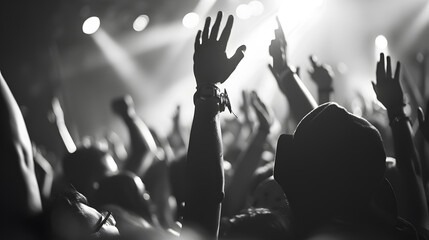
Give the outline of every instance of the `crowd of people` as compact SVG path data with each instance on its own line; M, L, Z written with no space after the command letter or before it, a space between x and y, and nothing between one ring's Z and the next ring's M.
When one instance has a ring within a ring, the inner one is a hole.
M429 182L429 166L423 141L429 141L429 120L421 108L417 109L419 130L417 137L413 130L410 115L403 109L407 104L401 84L400 63L394 68L390 57L380 53L373 86L377 99L387 110L387 123L376 121L370 116L357 116L329 99L334 92L332 70L312 56L310 75L319 89L317 102L300 79L299 72L288 63L286 39L279 21L268 52L273 59L269 67L289 105L290 110L286 120L279 121L270 109L258 96L257 92L243 92L243 104L239 110L233 109L239 117L221 123L220 114L227 110L232 113L231 105L227 92L220 87L235 70L245 56L246 46L239 46L231 58L225 55L234 20L233 16L228 16L224 28L220 29L223 13L219 11L212 25L212 18L207 18L203 29L196 34L193 60L196 91L193 98L195 109L189 137L185 135L180 122L180 107L173 118L173 129L167 138L162 138L145 124L136 112L132 98L128 96L112 99L111 109L126 125L130 138L127 154L120 154L112 143L108 148L92 143L76 146L71 138L58 100L54 101L53 108L54 119L67 153L53 163L46 160L28 134L22 113L4 78L0 74L0 139L0 185L3 190L1 201L1 239L42 239L65 240L114 239L138 240L143 239L232 239L277 240L300 239L429 239L429 214L428 210ZM297 129L288 129L292 134L281 134L280 130L290 128L295 123ZM385 141L393 141L393 146L387 145ZM387 156L386 152L393 152L393 156Z

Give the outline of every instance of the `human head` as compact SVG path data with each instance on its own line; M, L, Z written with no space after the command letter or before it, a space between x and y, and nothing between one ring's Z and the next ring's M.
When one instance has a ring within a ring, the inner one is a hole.
M104 178L99 182L99 186L95 193L94 200L94 206L99 208L105 205L113 204L119 206L140 216L150 223L153 223L153 211L150 196L146 190L142 180L134 174L130 172L121 172L121 173Z
M105 240L115 240L120 239L118 230L115 226L115 221L113 217L107 213L101 213L89 206L85 197L74 189L70 189L55 199L51 206L48 216L48 222L50 239L61 240Z
M322 218L332 215L341 214L369 203L375 190L384 178L385 164L385 153L379 132L367 121L348 112L342 107L334 103L326 103L313 110L299 124L294 135L282 135L278 141L274 173L274 177L283 189L289 201L291 209L296 217L304 219L315 218Z
M109 153L94 146L88 147L81 147L72 153L66 154L63 160L63 171L66 179L79 191L91 199L93 193L96 188L96 186L101 179L107 176L114 174L118 169L115 162Z

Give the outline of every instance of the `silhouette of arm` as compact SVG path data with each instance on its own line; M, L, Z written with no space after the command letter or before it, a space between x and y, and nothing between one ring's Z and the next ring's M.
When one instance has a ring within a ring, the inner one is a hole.
M74 142L68 129L65 122L64 113L59 100L57 97L54 97L52 101L52 111L57 128L63 143L68 153L72 153L76 151L77 148L75 142Z
M0 133L1 142L0 147L0 187L4 195L1 197L0 204L1 211L0 222L13 224L24 219L37 215L42 211L41 200L38 186L35 174L32 149L31 143L23 117L16 101L2 75L0 73Z
M414 145L412 130L410 120L406 115L403 108L404 107L403 92L400 83L400 64L398 61L394 76L392 75L391 61L389 55L387 58L387 65L385 69L385 58L383 53L381 53L376 72L377 84L373 83L374 90L379 101L386 107L393 135L394 145L397 164L396 165L399 171L401 186L397 186L400 194L397 194L399 215L412 223L417 227L424 228L428 228L428 211L421 175L418 156L416 149Z
M226 192L225 201L224 215L229 216L236 214L243 208L246 197L253 185L253 181L252 180L256 170L260 164L262 157L261 157L264 150L264 145L269 134L271 126L274 122L274 118L270 113L268 109L255 92L252 92L251 99L251 105L255 111L258 119L259 125L256 132L250 137L250 143L239 157L236 164L235 171L230 184Z
M154 139L148 127L137 114L134 107L134 103L131 96L128 95L112 100L112 109L124 122L127 126L130 138L130 147L127 158L124 164L124 169L132 172L139 176L142 176L150 166L157 151L157 147Z
M333 73L331 67L327 65L323 64L319 64L316 57L312 56L309 57L310 61L312 65L313 69L312 71L308 71L311 77L316 84L318 88L318 94L319 104L322 104L330 101L330 95L333 90L332 84L333 80Z
M180 124L180 119L181 109L180 105L178 105L174 114L173 119L173 128L171 132L168 137L168 141L170 145L176 154L181 152L180 151L186 148L186 146L181 129Z
M182 235L187 240L187 231L199 230L206 234L206 239L217 239L218 233L221 205L224 193L223 153L219 117L219 113L223 107L217 93L220 91L216 85L225 81L235 69L244 56L245 46L239 47L231 58L227 57L225 51L233 23L233 15L229 16L226 24L218 40L217 37L223 12L219 12L209 36L210 16L206 20L203 32L199 31L196 36L194 58L194 73L197 85L197 91L194 96L195 109L188 149L186 172L186 183L187 187Z
M312 110L317 107L317 104L313 97L296 73L292 71L287 61L287 43L282 28L278 19L277 18L278 25L278 29L275 30L275 39L272 40L270 45L269 52L273 59L273 65L268 65L271 71L277 81L279 88L286 97L289 103L291 111L297 123L308 113Z

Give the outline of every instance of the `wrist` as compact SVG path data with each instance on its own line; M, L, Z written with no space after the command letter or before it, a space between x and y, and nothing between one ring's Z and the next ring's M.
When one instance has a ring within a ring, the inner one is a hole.
M332 86L330 87L318 87L318 93L325 94L330 94L334 90Z
M229 98L225 88L223 93L215 84L199 84L201 85L197 86L197 90L194 95L193 100L194 100L194 104L197 105L198 103L208 101L208 100L216 102L218 106L218 111L223 112L227 107L230 112L232 112Z
M390 107L387 109L389 121L391 125L394 124L398 123L402 121L410 120L410 119L406 114L404 110L403 106L397 106L395 107Z

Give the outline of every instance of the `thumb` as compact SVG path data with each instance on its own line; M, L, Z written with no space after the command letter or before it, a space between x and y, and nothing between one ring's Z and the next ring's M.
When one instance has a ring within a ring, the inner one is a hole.
M424 115L423 111L421 107L418 107L417 111L418 115L419 127L422 127L424 123L425 118Z
M237 49L235 53L229 60L229 65L231 72L236 68L239 63L244 57L244 52L246 51L246 47L244 44Z

